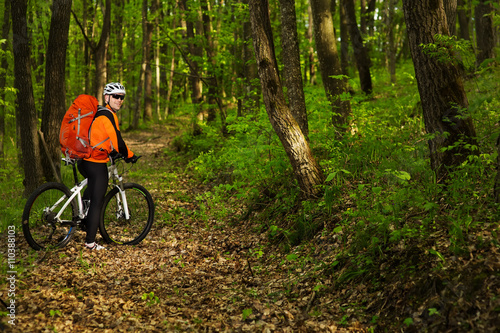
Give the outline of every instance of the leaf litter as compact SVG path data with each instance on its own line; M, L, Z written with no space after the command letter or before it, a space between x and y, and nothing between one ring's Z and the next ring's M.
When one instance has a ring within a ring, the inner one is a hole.
M22 235L17 235L19 258L17 264L23 267L18 276L16 295L16 326L7 324L8 317L1 317L1 329L14 332L277 332L370 332L377 328L410 332L495 332L500 325L500 261L496 246L486 249L471 249L470 258L445 258L444 263L424 249L436 244L446 248L445 237L437 234L427 245L410 244L394 249L379 266L366 271L352 267L352 263L339 257L338 250L347 245L340 238L318 234L311 242L295 247L286 254L269 241L267 235L257 233L251 222L233 224L213 219L201 219L195 214L200 204L193 198L204 191L203 185L194 185L185 174L174 172L161 176L157 182L142 183L153 195L156 205L156 219L151 232L143 242L136 246L108 246L106 251L89 252L83 249L84 234L80 231L65 248L47 252L34 253L22 239ZM172 161L161 159L164 143L143 133L146 139L128 137L134 151L149 155L143 160L156 170L168 169ZM402 271L403 263L413 263L414 270L425 274L413 274ZM0 289L0 299L7 300L5 283ZM167 213L176 220L167 224L161 218Z

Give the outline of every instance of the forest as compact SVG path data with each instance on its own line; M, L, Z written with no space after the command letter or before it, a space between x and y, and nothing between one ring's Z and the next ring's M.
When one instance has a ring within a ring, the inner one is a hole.
M0 262L0 330L8 332L244 332L496 332L500 326L500 130L499 1L484 0L99 0L0 0ZM61 161L59 132L63 115L77 96L89 93L103 105L103 89L108 82L121 82L128 92L118 116L124 140L141 159L124 171L126 180L142 184L153 196L155 211L152 231L136 246L108 244L106 252L88 252L82 247L86 233L79 231L66 247L34 251L23 238L22 214L29 195L44 183L58 181L72 188L73 171Z

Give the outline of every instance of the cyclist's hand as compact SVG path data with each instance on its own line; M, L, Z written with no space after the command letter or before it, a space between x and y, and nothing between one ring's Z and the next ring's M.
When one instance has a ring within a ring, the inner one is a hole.
M138 156L134 154L132 157L128 158L125 159L125 162L128 163L136 163L137 161L141 156Z

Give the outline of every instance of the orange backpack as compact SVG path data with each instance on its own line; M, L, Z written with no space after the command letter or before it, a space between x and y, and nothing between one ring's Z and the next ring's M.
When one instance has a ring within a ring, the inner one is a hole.
M62 152L67 157L74 159L78 159L89 158L93 153L93 147L90 146L89 131L90 127L98 110L98 102L96 98L92 96L82 94L75 99L67 111L64 117L61 125L59 138Z

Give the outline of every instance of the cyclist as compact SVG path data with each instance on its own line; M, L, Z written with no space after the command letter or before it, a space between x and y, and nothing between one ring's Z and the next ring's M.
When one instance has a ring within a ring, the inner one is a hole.
M86 231L85 248L92 250L104 250L105 248L95 242L102 207L108 184L108 176L107 163L111 157L118 153L125 157L125 161L135 163L138 158L126 145L120 133L118 119L116 113L121 109L126 93L124 86L116 82L106 84L104 91L104 100L106 108L100 107L92 124L89 133L91 146L97 146L98 150L89 158L79 161L78 165L78 169L82 175L88 179L88 184L83 196L84 202L90 201L87 217L83 222Z

